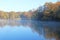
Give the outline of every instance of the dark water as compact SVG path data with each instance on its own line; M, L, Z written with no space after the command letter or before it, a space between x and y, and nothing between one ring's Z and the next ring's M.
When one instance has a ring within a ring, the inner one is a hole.
M50 34L55 32L55 34L58 30L60 32L59 28L60 30L60 22L46 21L38 21L24 20L18 21L14 20L16 21L12 21L6 22L4 25L2 22L2 25L4 26L0 27L0 40L55 40L57 38L55 36L51 37L53 36L48 36L48 38L46 37L46 33L48 35L52 35ZM1 21L0 24L1 26ZM56 33L56 35L57 35L57 34Z

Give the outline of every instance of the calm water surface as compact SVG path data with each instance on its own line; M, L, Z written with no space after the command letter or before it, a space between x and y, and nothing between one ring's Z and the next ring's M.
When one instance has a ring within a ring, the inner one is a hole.
M27 20L24 20L20 21L13 21L15 22L10 21L9 24L5 25L2 27L0 27L0 40L47 40L45 36L46 33L44 29L46 28L44 27L47 27L51 29L49 32L53 32L57 30L60 26L60 22L53 22L49 21L51 22L46 21L48 22L44 21L46 22L40 21L35 21ZM51 38L51 40L55 40L55 38ZM51 31L52 30L54 31Z

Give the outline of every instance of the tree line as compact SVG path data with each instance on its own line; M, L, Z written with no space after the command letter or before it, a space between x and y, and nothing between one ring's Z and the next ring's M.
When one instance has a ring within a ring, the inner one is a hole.
M13 12L15 11L8 12L0 11L0 19L23 19L21 18L25 19L24 18L28 19L33 20L46 21L60 21L60 2L53 3L51 2L47 2L42 6L41 6L35 10L33 11L31 10L27 12Z
M31 16L32 20L37 20L48 21L60 21L60 2L53 3L51 2L47 2L49 3L45 3L42 7L41 5L38 9L33 12L33 16L32 17Z

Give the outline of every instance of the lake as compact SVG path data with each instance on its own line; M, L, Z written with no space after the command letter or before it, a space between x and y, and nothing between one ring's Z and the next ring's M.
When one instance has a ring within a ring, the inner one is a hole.
M58 34L53 35L54 33L59 33L57 31L60 31L59 29L60 29L60 22L56 22L54 21L54 22L53 21L32 21L32 20L8 20L7 22L6 20L0 21L0 40L50 40L51 39L51 40L56 40L56 38L55 35L58 35ZM3 22L4 21L4 22ZM53 34L52 33L53 33ZM50 36L51 35L51 36ZM53 36L52 35L53 35Z

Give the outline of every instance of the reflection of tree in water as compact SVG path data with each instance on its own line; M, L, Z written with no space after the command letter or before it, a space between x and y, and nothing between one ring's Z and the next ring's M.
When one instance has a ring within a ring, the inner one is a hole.
M0 20L0 27L7 25L14 26L21 26L21 25L25 26L29 25L30 21L31 20Z
M36 21L31 23L31 28L37 32L41 35L42 34L47 38L51 40L52 38L56 38L56 40L60 40L60 22L44 22ZM42 29L43 29L43 30L42 31Z
M36 31L40 34L42 34L42 24L41 26L40 22L35 21L31 21L31 26L29 27L33 28L31 29Z
M47 22L37 21L25 20L5 20L1 21L0 19L0 26L10 25L13 26L19 26L23 25L24 26L28 26L33 30L40 34L41 36L41 34L45 36L46 38L50 38L50 39L55 37L57 40L59 40L60 36L60 22Z
M7 20L0 20L0 27L2 27L8 24Z

